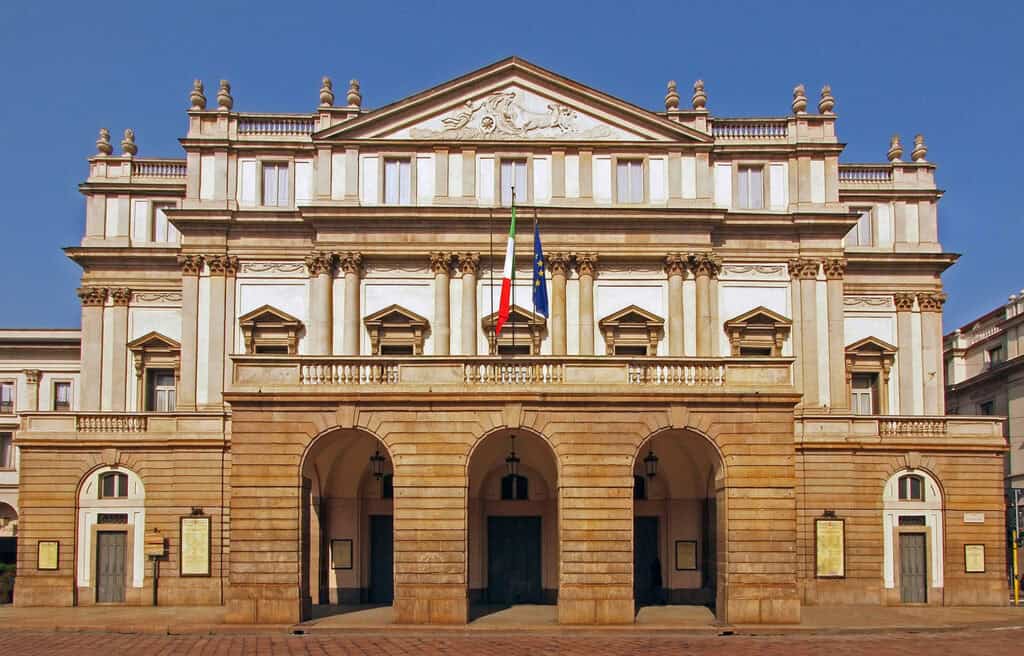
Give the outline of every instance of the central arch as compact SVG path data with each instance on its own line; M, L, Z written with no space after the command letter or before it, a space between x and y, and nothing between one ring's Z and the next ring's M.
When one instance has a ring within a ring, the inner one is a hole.
M531 431L520 429L500 429L481 438L472 451L467 464L468 498L468 590L471 618L510 606L521 604L557 604L559 574L558 537L558 500L559 476L557 455L545 438Z
M725 595L720 569L725 551L723 527L725 467L719 450L710 438L689 429L667 429L651 435L638 447L633 464L634 493L633 498L633 577L634 599L639 619L644 607L676 605L705 606L721 618Z

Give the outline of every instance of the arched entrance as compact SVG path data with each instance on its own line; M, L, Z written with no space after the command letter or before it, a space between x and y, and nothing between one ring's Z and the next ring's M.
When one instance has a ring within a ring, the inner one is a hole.
M646 606L684 605L703 606L717 612L717 605L723 602L718 593L720 553L723 547L718 530L720 505L718 496L723 488L724 473L718 451L707 438L686 430L670 430L651 436L637 452L634 462L634 496L633 576L634 600L639 613Z
M0 502L0 565L15 565L17 550L16 545L17 539L18 513L14 507L6 503Z
M307 450L301 469L302 495L300 518L300 587L301 615L303 620L370 606L391 606L394 594L393 541L393 497L394 483L392 459L385 445L375 437L360 430L336 430L318 437Z
M559 574L558 541L558 468L556 456L545 439L535 434L520 430L501 430L484 437L471 454L468 465L468 500L469 598L472 618L494 610L520 604L557 604Z
M938 481L928 472L917 468L900 470L888 478L883 489L883 578L886 604L922 604L941 600L944 585L943 495Z
M144 544L145 520L145 488L138 474L122 465L98 467L83 479L78 494L78 516L76 578L78 591L77 600L80 605L90 605L96 603L117 603L142 604L145 569Z

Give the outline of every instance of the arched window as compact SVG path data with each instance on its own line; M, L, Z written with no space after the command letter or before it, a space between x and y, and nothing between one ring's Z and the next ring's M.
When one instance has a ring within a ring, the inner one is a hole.
M501 481L501 500L528 500L528 480L525 476L514 474L510 474L503 477Z
M103 499L110 498L124 498L128 496L128 477L125 473L115 472L108 472L100 475L99 498Z
M898 498L902 501L925 501L924 484L924 479L920 475L909 474L900 477L898 481Z
M646 479L642 476L638 475L634 475L634 485L633 496L634 500L643 500L647 499Z

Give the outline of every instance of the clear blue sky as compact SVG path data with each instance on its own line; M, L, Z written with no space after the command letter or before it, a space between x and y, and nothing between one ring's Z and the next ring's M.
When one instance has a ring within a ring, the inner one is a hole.
M528 2L286 2L282 1L58 2L8 0L0 4L0 148L0 226L0 280L4 280L0 327L78 327L81 312L74 292L81 272L59 249L79 243L84 229L84 202L78 191L99 127L110 127L116 145L125 126L135 128L141 156L181 156L177 140L185 133L187 97L193 78L203 78L211 103L221 77L231 81L237 110L305 112L315 108L320 77L329 74L342 98L348 78L361 80L365 108L380 106L513 54L642 106L661 110L666 80L677 79L685 102L693 79L706 80L710 111L720 116L787 114L794 84L805 82L813 103L823 82L833 85L840 139L848 144L843 162L884 161L890 134L901 133L908 156L914 133L924 133L944 196L940 206L940 237L946 250L965 254L943 278L949 294L944 327L951 329L1004 302L1008 294L1024 286L1022 174L1024 85L1024 2L859 1L807 2Z

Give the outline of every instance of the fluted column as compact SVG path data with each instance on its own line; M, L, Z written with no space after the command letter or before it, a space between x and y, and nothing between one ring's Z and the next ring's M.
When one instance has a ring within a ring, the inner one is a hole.
M816 288L819 263L817 260L798 259L790 262L790 272L799 280L800 315L794 319L800 323L801 349L799 355L799 365L802 373L803 393L803 407L820 407L823 401L820 397L819 384L819 350L817 326L817 311Z
M232 279L236 276L239 264L238 257L219 254L207 256L206 261L210 272L208 303L209 320L206 359L207 365L206 387L207 391L205 407L220 408L223 403L225 360L226 346L225 342L226 326L226 290L228 278Z
M682 255L676 253L668 255L665 259L665 269L668 279L668 320L669 354L673 356L684 356L684 337L683 296L683 280L686 270L686 262Z
M478 351L477 326L478 326L477 285L479 270L479 255L475 253L461 253L459 257L459 268L462 275L461 326L461 355L477 355Z
M847 261L841 258L831 258L823 261L823 267L826 278L829 369L831 409L846 409L850 406L846 388L844 330L844 286L843 279Z
M915 389L918 384L917 375L913 362L913 350L915 346L913 336L913 312L915 301L915 295L911 293L898 293L893 296L896 309L897 329L897 358L899 394L899 408L896 414L915 414Z
M918 305L921 312L922 366L924 401L924 414L929 415L944 415L944 386L942 330L942 308L947 296L940 292L933 292L917 294Z
M343 355L360 355L360 284L362 268L362 255L356 251L339 254L339 266L345 277L343 329Z
M593 253L576 253L575 259L579 277L579 355L594 355L594 279L596 272L597 255Z
M551 321L552 355L565 355L567 351L566 287L570 258L566 253L549 253L547 257L547 264L551 274L552 286L552 293L550 313Z
M333 320L333 288L334 254L325 252L312 252L305 260L310 278L310 296L311 304L307 329L307 336L309 353L313 355L330 355L332 348Z
M84 411L100 411L102 371L103 315L108 293L107 288L84 287L77 290L82 306L81 337L80 408Z
M694 275L696 283L696 312L697 318L696 333L697 357L710 357L712 353L712 346L715 333L712 316L711 279L717 276L720 269L720 262L710 254L697 254L689 257L689 266Z
M181 317L182 324L181 333L181 357L180 384L176 392L176 408L182 410L196 410L198 339L199 290L199 277L203 268L203 257L199 255L185 255L178 258L181 269L182 304Z
M430 265L435 277L434 284L434 317L432 329L433 337L433 355L449 355L451 339L450 316L450 268L453 257L452 253L435 252L430 254Z
M126 407L127 379L129 375L127 366L128 320L128 311L131 294L130 290L126 288L114 288L109 290L112 306L110 310L110 330L112 350L111 357L110 388L111 392L110 409L114 411L124 411Z

